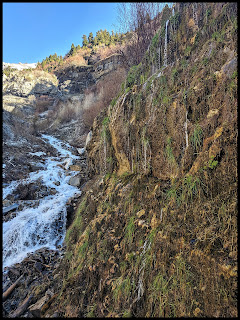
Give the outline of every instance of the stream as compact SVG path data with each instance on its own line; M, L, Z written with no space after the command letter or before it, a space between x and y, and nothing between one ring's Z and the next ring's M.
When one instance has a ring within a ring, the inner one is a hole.
M13 181L3 189L3 200L12 195L21 185L40 184L42 188L49 190L54 190L54 194L48 192L45 196L38 199L27 202L21 210L14 212L14 217L3 223L2 229L3 233L2 246L2 255L3 269L17 263L19 263L23 260L31 253L44 247L55 251L62 244L66 233L67 213L67 203L70 198L81 194L81 191L75 186L69 184L69 179L79 173L68 168L80 157L73 154L73 148L69 144L51 136L42 134L42 139L56 149L58 153L57 156L49 156L42 152L31 153L39 158L39 162L44 159L44 164L41 164L42 169L29 173L29 176L25 179Z

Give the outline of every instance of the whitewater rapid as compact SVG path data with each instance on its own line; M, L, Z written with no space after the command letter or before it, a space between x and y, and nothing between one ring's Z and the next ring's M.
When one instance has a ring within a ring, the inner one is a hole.
M78 188L68 184L69 179L77 173L74 171L68 171L68 175L65 175L65 171L62 167L68 168L74 159L79 159L70 151L73 148L68 144L48 135L42 135L43 139L57 149L59 155L56 157L48 157L43 153L34 154L45 159L45 163L43 169L36 172L31 172L26 179L11 182L7 187L3 188L3 200L16 189L19 184L27 184L41 180L41 185L56 189L56 194L47 196L39 201L38 207L29 207L17 212L16 217L9 221L3 223L3 256L2 260L4 268L20 262L27 257L28 253L33 252L43 247L54 249L63 242L66 231L66 221L67 217L66 202L72 197L82 193Z

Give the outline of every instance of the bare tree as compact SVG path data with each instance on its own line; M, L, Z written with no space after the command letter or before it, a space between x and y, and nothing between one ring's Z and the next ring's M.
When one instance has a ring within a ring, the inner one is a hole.
M125 56L129 66L140 63L142 59L144 54L148 48L150 44L152 38L159 26L160 13L166 3L152 2L133 2L131 3L119 3L118 8L118 18L120 30L123 33L127 33L127 39L128 43L124 50L123 49L120 53Z

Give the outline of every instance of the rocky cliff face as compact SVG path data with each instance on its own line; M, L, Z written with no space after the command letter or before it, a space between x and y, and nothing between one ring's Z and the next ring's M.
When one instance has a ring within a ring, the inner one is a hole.
M89 172L91 179L85 187L73 222L66 235L67 251L56 280L60 292L45 315L57 314L66 317L84 316L107 317L180 317L220 317L237 316L237 96L237 48L236 44L237 28L237 3L178 3L172 12L168 7L163 11L160 29L154 38L141 64L132 68L126 78L125 87L111 104L94 121L92 138L87 147Z
M99 61L92 65L84 66L76 66L72 65L60 71L56 74L59 81L59 88L62 94L74 95L80 99L84 93L84 90L90 86L96 83L100 78L114 70L116 70L121 64L121 55L113 54L107 58Z
M58 79L53 75L47 74L46 72L32 69L23 70L11 69L8 75L3 74L3 107L6 111L13 112L14 114L31 115L35 113L36 98L41 95L50 95L54 96L57 91Z
M84 125L77 115L82 113L85 96L85 90L95 84L113 71L117 70L121 64L121 56L115 54L92 65L86 66L70 66L63 69L54 75L46 72L35 69L19 69L3 66L4 71L3 76L3 108L6 112L10 112L21 119L26 122L32 127L32 131L48 131L53 134L78 146L83 146L87 133Z

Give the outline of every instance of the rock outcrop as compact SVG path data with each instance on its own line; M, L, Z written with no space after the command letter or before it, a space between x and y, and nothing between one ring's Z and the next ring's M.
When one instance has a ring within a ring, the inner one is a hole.
M36 106L36 98L42 95L55 95L57 92L58 81L56 77L47 73L43 71L35 70L17 70L11 69L9 76L3 75L3 108L8 111L17 114L22 113L23 115L34 114Z

